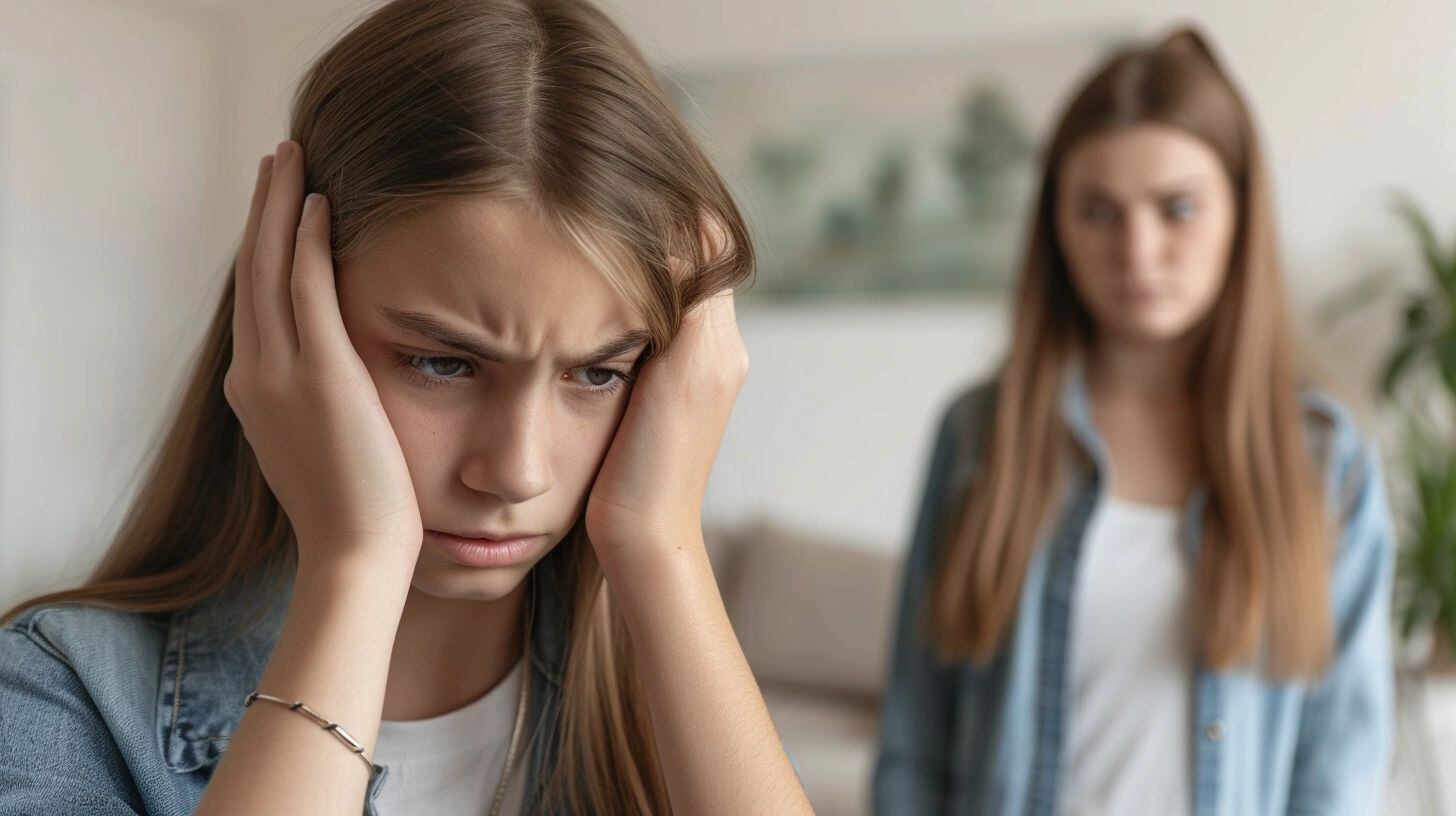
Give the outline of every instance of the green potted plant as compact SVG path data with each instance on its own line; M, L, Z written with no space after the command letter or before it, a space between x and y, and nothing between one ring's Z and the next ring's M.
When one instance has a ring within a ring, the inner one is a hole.
M1412 451L1409 456L1413 493L1409 510L1404 520L1407 538L1398 560L1401 591L1397 601L1401 635L1408 641L1423 625L1430 628L1432 639L1429 669L1445 674L1456 672L1456 595L1456 455L1436 447Z
M1380 380L1381 398L1397 412L1407 440L1400 468L1409 480L1409 495L1403 511L1396 512L1404 541L1398 557L1396 610L1401 635L1407 642L1423 630L1432 633L1432 645L1428 668L1443 673L1456 672L1456 433L1452 433L1456 410L1456 244L1444 247L1430 221L1413 201L1402 196L1395 209L1417 239L1423 261L1425 285L1403 294L1402 319L1396 342L1386 358Z

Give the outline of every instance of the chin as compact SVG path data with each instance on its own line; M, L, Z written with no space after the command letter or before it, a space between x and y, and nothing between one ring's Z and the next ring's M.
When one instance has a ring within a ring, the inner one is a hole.
M1140 344L1154 345L1174 342L1182 339L1188 335L1188 327L1182 325L1172 326L1154 324L1133 325L1124 329L1123 335Z
M1185 338L1198 324L1197 315L1170 314L1168 310L1150 309L1127 309L1113 319L1117 328L1116 334L1137 343L1148 344L1158 344L1176 341Z
M483 602L499 601L509 596L523 584L530 571L530 565L492 568L475 568L452 564L419 564L411 581L412 588L432 597L444 600L465 600Z

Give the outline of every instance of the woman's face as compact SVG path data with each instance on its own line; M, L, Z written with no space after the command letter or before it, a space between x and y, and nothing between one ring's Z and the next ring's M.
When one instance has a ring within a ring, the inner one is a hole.
M1232 185L1217 155L1203 142L1181 130L1161 125L1145 124L1093 136L1076 145L1063 160L1057 176L1056 230L1078 298L1091 314L1099 334L1137 342L1165 342L1183 337L1209 313L1225 282L1236 219Z
M436 597L492 601L508 595L571 528L584 509L591 485L627 404L630 377L647 341L643 322L603 276L525 207L473 195L439 201L389 224L372 244L340 269L337 289L348 335L372 376L409 468L426 533L413 578L414 587ZM484 565L456 551L441 533L471 538L520 539Z

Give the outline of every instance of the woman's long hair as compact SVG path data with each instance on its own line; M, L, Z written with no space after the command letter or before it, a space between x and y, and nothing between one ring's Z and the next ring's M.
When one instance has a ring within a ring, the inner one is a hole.
M1069 361L1085 353L1092 340L1094 319L1077 297L1055 231L1058 171L1071 151L1092 136L1152 122L1191 134L1216 152L1235 192L1237 219L1226 282L1203 327L1190 387L1195 389L1199 451L1210 493L1204 519L1193 606L1199 659L1216 668L1267 657L1273 675L1312 675L1326 663L1333 647L1328 592L1330 552L1320 484L1305 444L1295 371L1293 341L1279 269L1268 176L1249 111L1201 35L1185 28L1152 47L1133 48L1112 56L1075 95L1059 123L1047 155L1015 306L1012 346L1000 377L992 424L986 436L986 451L957 525L953 523L931 585L928 623L943 654L986 663L998 652L1015 615L1034 548L1059 502L1070 438L1060 412L1059 389Z
M336 262L358 253L382 225L409 210L448 196L485 193L539 210L585 253L636 307L650 330L649 356L667 347L685 313L704 297L750 278L754 256L743 220L724 184L684 126L644 58L619 28L585 0L396 0L372 12L329 48L308 70L293 101L290 131L307 158L307 187L330 198ZM110 548L82 586L28 600L5 615L38 604L86 603L158 615L183 610L220 593L254 570L286 572L296 564L296 541L222 392L232 352L232 284L228 281L193 371L137 496ZM563 544L571 615L558 739L562 750L546 785L548 802L576 813L668 813L670 809L625 625L580 524ZM716 234L704 242L704 224Z

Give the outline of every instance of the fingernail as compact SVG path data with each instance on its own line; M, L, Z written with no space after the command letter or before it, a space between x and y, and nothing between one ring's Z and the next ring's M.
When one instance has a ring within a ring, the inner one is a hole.
M302 212L302 216L307 217L317 209L323 195L316 193L312 193L306 196Z
M258 175L260 181L265 178L270 174L274 160L274 156L270 154L263 157L260 163Z
M277 145L275 153L279 159L286 159L292 147L292 142L285 140Z

